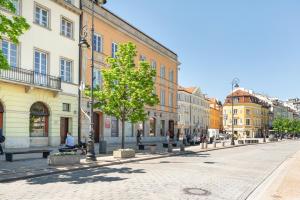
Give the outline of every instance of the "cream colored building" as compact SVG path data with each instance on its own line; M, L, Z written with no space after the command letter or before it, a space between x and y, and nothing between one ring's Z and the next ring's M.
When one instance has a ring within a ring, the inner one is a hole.
M4 38L0 41L2 50L8 59L11 69L6 71L0 69L0 127L6 137L5 148L14 148L44 146L55 146L63 143L66 132L70 132L77 137L78 115L78 101L77 97L78 91L78 61L79 23L80 17L79 0L72 0L68 1L58 0L19 0L17 5L18 14L23 16L30 25L30 29L20 37L20 43L16 45ZM2 9L0 12L8 16L13 15Z
M195 87L191 87L187 88L179 86L178 91L178 124L177 128L180 129L181 134L206 134L209 126L209 103L206 99L204 95L199 88Z

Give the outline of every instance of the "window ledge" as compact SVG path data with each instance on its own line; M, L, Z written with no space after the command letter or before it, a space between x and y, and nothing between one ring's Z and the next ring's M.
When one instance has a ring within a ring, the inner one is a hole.
M48 25L47 27L40 24L34 21L33 20L33 24L37 25L37 26L41 27L50 31L52 31L52 30Z

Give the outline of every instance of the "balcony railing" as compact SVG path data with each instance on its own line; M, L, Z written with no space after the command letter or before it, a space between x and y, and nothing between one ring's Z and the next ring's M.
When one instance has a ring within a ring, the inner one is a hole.
M45 74L35 72L31 70L28 70L20 68L11 67L9 70L0 70L0 79L4 79L15 82L31 85L43 87L58 90L62 89L61 88L61 78Z

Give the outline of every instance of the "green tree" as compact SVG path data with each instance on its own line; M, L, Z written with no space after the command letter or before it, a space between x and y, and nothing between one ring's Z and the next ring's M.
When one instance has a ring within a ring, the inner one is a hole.
M15 16L10 17L3 15L3 11L1 14L0 12L0 39L4 39L2 38L4 37L8 38L11 41L15 43L19 43L18 37L23 34L26 30L28 30L30 26L28 25L24 17L13 15ZM16 14L16 7L15 9L13 2L16 0L0 0L0 7L14 14ZM9 65L7 61L7 60L3 54L2 50L0 50L0 69L9 69Z
M159 99L155 93L154 77L156 76L156 70L151 67L149 63L143 61L139 62L139 67L136 67L134 60L137 54L136 46L131 42L119 45L118 51L115 58L109 57L106 61L109 67L102 70L103 80L103 85L101 89L97 89L94 93L95 101L96 99L95 107L101 109L106 114L114 116L122 122L122 149L124 149L125 144L125 122L129 121L132 123L136 123L140 121L144 121L148 115L145 111L145 106L153 106L159 103ZM90 95L90 91L88 91L86 95Z

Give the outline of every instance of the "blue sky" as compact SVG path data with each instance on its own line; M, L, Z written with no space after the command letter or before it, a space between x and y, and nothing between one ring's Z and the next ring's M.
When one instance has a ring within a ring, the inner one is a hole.
M108 0L106 7L141 30L177 53L181 63L179 77L179 83L184 86L198 86L206 94L211 97L216 97L223 101L231 88L231 80L235 77L240 78L240 86L284 99L295 97L300 97L300 0L187 0L183 1L175 0Z

